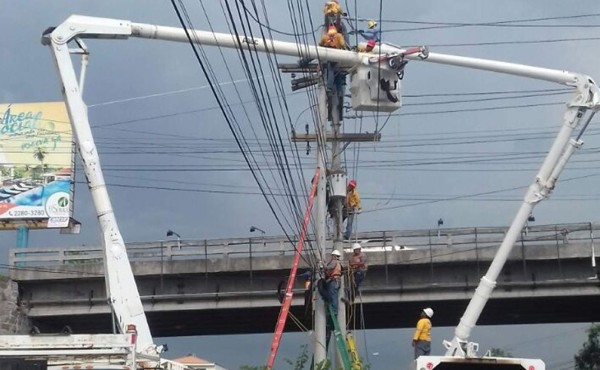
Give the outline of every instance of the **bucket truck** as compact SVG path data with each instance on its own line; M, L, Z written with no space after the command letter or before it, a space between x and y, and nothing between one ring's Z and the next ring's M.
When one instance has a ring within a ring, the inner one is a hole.
M447 350L446 356L423 356L414 361L411 369L513 369L544 370L544 362L537 359L508 359L476 357L477 344L469 342L470 334L495 286L495 282L519 234L536 204L549 197L569 158L582 144L581 138L593 115L600 108L598 87L590 77L580 74L519 64L450 55L431 53L424 47L407 49L385 44L377 46L372 54L312 46L299 48L295 43L256 39L246 36L191 30L194 35L193 42L231 48L249 48L253 50L327 62L335 62L337 67L350 73L352 105L355 110L392 112L401 106L400 79L408 60L422 61L520 76L562 84L574 88L575 96L567 105L562 127L538 173L530 187L488 271L481 281L456 329L454 338L444 343ZM133 37L183 42L189 42L186 32L181 29L120 20L73 15L60 25L45 32L42 41L50 48L58 69L68 110L103 235L105 256L106 286L110 304L121 334L127 336L128 329L136 328L134 355L145 357L155 356L161 351L153 342L121 235L113 212L88 119L87 109L82 96L88 57L88 50L83 38L122 39ZM39 345L52 347L52 337L40 337L35 348L33 337L30 342L24 339L20 350L29 346L39 353ZM80 76L76 76L71 55L81 55ZM0 336L0 357L7 346ZM133 337L113 338L120 343L131 341Z

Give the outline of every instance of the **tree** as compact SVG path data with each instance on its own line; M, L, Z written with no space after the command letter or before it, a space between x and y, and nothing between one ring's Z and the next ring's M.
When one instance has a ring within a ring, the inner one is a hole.
M40 174L44 173L46 165L45 165L44 161L48 153L45 147L41 146L39 146L34 150L33 157L41 163L41 170Z
M600 370L600 324L594 324L587 330L588 336L587 342L583 344L583 347L574 357L577 370Z
M42 168L44 167L44 161L46 157L47 153L47 151L45 147L41 146L38 146L34 151L33 155L35 159L41 162Z

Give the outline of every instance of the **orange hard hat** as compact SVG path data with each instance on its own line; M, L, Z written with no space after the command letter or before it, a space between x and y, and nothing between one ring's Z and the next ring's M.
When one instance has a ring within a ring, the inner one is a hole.
M336 34L337 32L337 30L335 26L330 26L328 29L328 34L331 35Z
M348 184L348 186L353 188L356 187L356 180L350 180Z

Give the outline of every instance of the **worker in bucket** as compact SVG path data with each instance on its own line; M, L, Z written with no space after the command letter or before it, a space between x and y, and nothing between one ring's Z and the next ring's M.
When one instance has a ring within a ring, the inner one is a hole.
M432 326L431 319L434 313L434 311L430 308L425 308L421 312L412 341L412 345L414 348L414 358L416 359L421 356L425 356L430 354L431 350L431 330Z
M357 49L358 52L371 53L373 50L376 44L376 41L373 39L370 40L369 39L365 45L366 46L358 46Z
M378 28L377 22L373 20L369 20L367 26L368 26L368 30L358 30L357 33L361 35L364 39L369 40L373 40L376 42L381 42L381 32Z
M324 300L327 304L331 305L333 312L337 314L338 308L338 296L340 287L341 271L341 265L340 261L341 253L337 250L333 250L330 255L329 259L323 267L324 276L323 280L323 285L320 290L320 292Z
M350 180L347 186L346 203L343 211L343 215L344 219L347 219L346 229L344 235L344 240L350 240L351 235L354 221L355 215L361 213L362 210L359 192L356 188L356 180Z
M361 243L354 243L352 248L354 253L350 256L349 263L349 267L353 277L351 287L351 297L355 297L359 287L363 280L367 271L367 256L362 251Z

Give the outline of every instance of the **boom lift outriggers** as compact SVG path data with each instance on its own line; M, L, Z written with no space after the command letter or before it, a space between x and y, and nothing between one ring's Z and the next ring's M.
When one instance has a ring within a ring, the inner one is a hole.
M502 361L488 361L476 357L477 344L468 342L471 332L494 288L496 280L519 234L536 204L550 195L560 174L573 152L582 145L581 138L593 115L600 108L598 87L590 77L581 74L511 63L427 52L427 48L407 49L386 44L376 47L373 54L311 46L299 48L295 43L256 39L246 36L192 30L195 42L229 48L245 48L302 58L316 59L320 62L337 62L337 67L350 71L352 100L355 110L381 110L392 111L400 107L401 103L388 100L385 95L392 88L399 98L400 82L398 77L408 60L424 61L508 74L558 83L575 88L575 96L567 105L563 125L534 181L531 185L487 273L482 279L456 330L454 339L445 343L447 350L446 356L423 356L415 361L416 369L426 368L430 370L443 364L440 368L460 368L460 364L477 363L481 368L492 369L501 368ZM132 37L184 42L190 42L182 29L119 20L72 15L59 26L44 33L43 44L49 45L57 65L70 118L103 235L104 246L107 295L121 332L125 334L128 324L134 324L138 331L138 347L143 354L157 353L143 309L121 235L111 205L88 119L87 109L82 96L88 53L84 38L122 39ZM532 366L528 369L544 370L542 360L515 359L522 366ZM82 55L81 73L78 81L70 54ZM371 79L369 71L377 71L387 82L387 91L382 90L381 80ZM571 137L583 119L584 123L577 136ZM68 45L72 40L78 46L71 50ZM372 58L380 50L384 58Z

